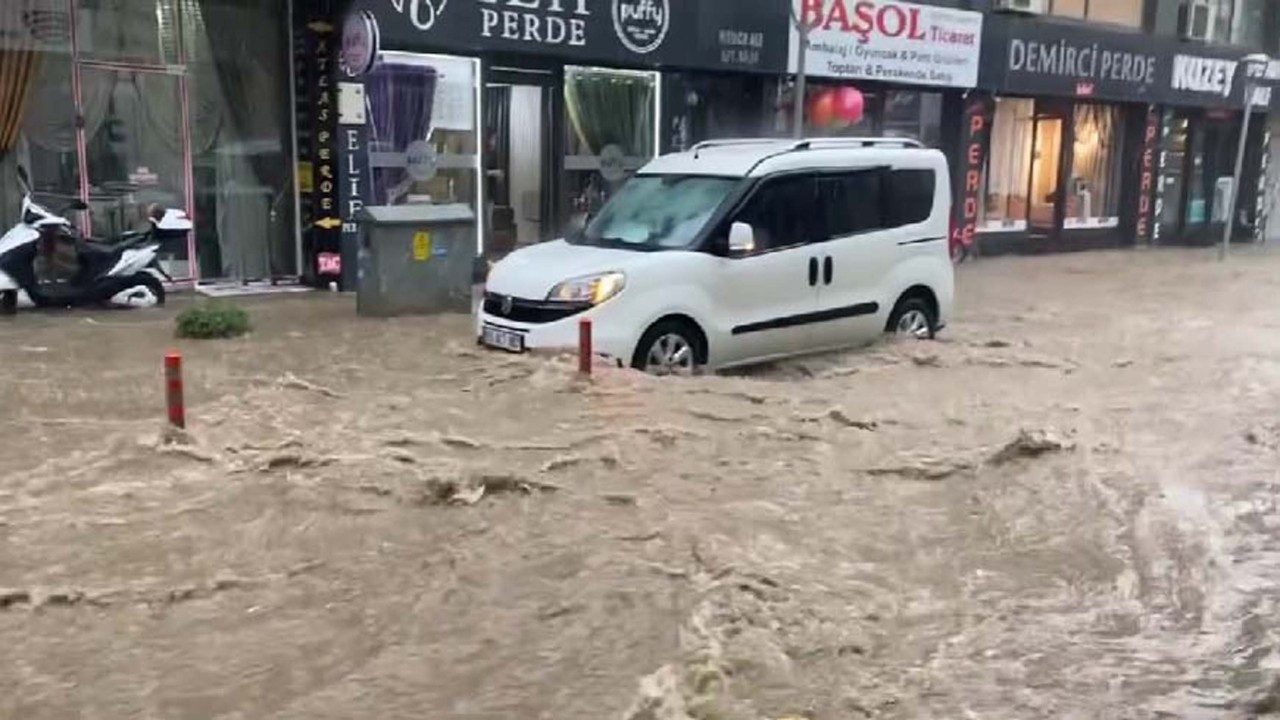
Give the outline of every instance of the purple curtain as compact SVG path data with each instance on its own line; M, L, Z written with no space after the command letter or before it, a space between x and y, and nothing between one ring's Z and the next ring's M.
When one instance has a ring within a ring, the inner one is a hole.
M370 127L372 152L404 152L411 142L425 139L430 128L438 72L434 68L398 63L379 63L367 78L366 88L371 118ZM374 199L377 204L392 204L388 192L406 178L406 172L403 168L377 167L373 169Z

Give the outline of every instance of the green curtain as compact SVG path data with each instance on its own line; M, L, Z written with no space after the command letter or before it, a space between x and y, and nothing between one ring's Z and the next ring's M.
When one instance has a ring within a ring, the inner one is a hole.
M567 110L574 132L589 154L597 156L605 145L615 144L621 147L628 157L651 155L653 83L644 77L599 71L572 71L566 75L564 90Z

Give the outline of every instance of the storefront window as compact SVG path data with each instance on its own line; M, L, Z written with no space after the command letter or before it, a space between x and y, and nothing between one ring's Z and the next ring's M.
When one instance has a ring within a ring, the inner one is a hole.
M986 174L986 188L980 229L984 231L1020 231L1026 229L1028 180L1032 165L1035 104L1033 100L1002 98L997 100L992 129L991 145Z
M564 94L567 118L564 166L566 173L564 188L570 215L570 228L580 228L626 180L655 155L655 114L658 77L656 73L576 67L565 67Z
M81 219L66 210L70 202L80 196L80 176L76 150L76 114L72 91L72 61L70 35L65 4L42 3L14 4L0 2L0 99L0 234L18 221L23 192L16 168L25 167L30 177L35 200L55 212L62 213L74 221ZM60 243L51 254L40 254L32 269L39 280L65 279L75 272L76 262L72 246Z
M1186 171L1190 122L1186 116L1177 116L1170 122L1170 131L1166 144L1164 175L1161 191L1163 204L1160 221L1170 232L1177 232L1180 228L1179 218L1181 211Z
M369 108L368 127L374 192L369 205L464 205L473 213L478 213L476 80L479 69L474 59L449 56L385 52L366 80L366 95Z
M1065 224L1066 228L1081 227L1114 227L1119 224L1120 182L1122 147L1121 111L1117 107L1092 104L1081 104L1076 106L1074 113L1074 136L1073 161L1066 201Z
M183 4L183 40L188 59L192 164L199 269L203 278L235 277L243 279L281 276L296 273L294 202L290 124L287 22L284 2L245 3L232 0L201 0ZM255 29L253 35L239 31L247 26Z
M942 95L938 93L923 93L912 91L888 91L885 96L883 129L882 134L886 136L913 138L930 147L937 147L941 140L942 104Z
M936 147L941 143L942 94L892 90L870 90L847 85L824 84L816 84L808 90L809 101L806 110L806 137L843 137L886 136L916 139L927 146Z
M177 10L174 0L77 0L77 27L81 57L114 62L137 62L157 65L179 63Z
M146 208L152 204L177 208L186 208L186 179L183 149L183 119L181 109L180 76L171 74L86 67L81 70L82 108L99 121L85 126L86 160L93 234L110 238L146 224ZM190 276L188 246L179 242L175 246L162 248L161 260L170 274L176 277Z
M1055 15L1085 19L1098 22L1108 22L1137 27L1142 25L1143 18L1144 0L1051 0L1051 13Z
M14 71L0 74L0 122L0 233L4 232L18 220L23 192L18 181L17 168L20 164L28 170L38 201L57 211L79 195L80 178L76 152L76 115L72 91L72 69L70 41L66 28L48 28L32 22L39 13L21 14L0 7L0 65ZM86 124L95 118L85 117Z
M748 74L667 73L663 80L663 151L682 151L701 141L726 138L763 137L781 134L777 127L778 115L777 101L778 81L771 76Z

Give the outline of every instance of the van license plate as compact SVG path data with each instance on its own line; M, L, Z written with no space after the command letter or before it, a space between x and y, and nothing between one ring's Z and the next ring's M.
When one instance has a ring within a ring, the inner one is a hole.
M491 326L484 326L482 330L482 343L487 346L515 353L522 353L525 349L523 334Z

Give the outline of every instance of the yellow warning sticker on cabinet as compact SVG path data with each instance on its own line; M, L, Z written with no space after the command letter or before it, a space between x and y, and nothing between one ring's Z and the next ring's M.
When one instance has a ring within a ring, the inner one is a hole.
M427 261L431 254L431 236L429 232L425 231L419 231L415 233L413 240L413 256L415 261Z

